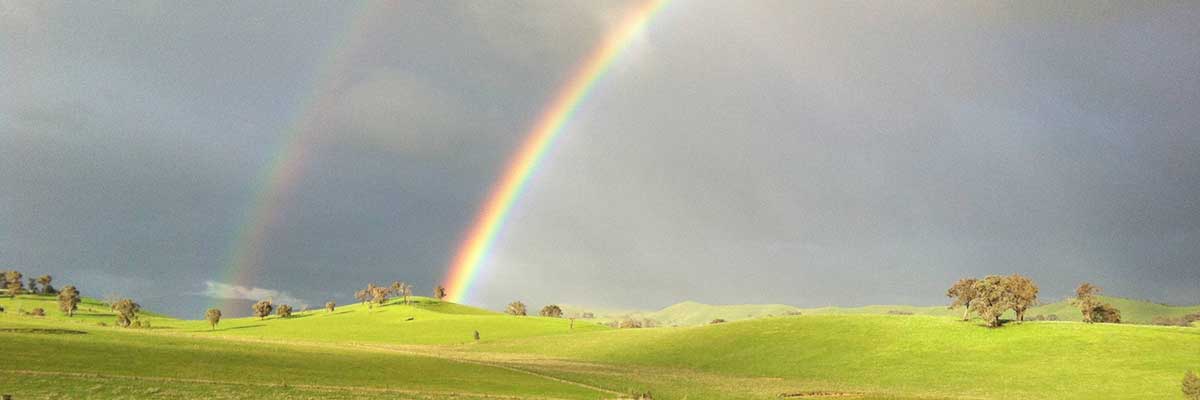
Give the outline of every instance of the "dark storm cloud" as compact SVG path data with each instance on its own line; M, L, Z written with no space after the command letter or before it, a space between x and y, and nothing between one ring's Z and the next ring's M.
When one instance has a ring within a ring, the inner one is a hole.
M737 4L679 1L669 5L611 68L541 166L498 240L475 299L492 307L513 299L646 307L688 299L712 302L781 302L801 305L936 302L947 283L960 276L1020 272L1036 277L1050 296L1064 295L1077 281L1092 280L1115 294L1185 303L1200 299L1200 156L1200 7L1189 3L913 4L756 2ZM490 2L373 3L365 13L355 5L278 3L109 5L0 2L0 91L0 263L78 283L92 296L125 293L153 308L194 316L213 298L242 299L269 293L316 305L327 299L348 300L353 290L369 281L409 280L423 293L442 278L445 266L504 162L558 85L628 7L624 3ZM257 190L255 181L307 103L323 98L300 177L280 206L280 221L270 228L256 280L231 287L224 269ZM342 37L354 25L361 38Z

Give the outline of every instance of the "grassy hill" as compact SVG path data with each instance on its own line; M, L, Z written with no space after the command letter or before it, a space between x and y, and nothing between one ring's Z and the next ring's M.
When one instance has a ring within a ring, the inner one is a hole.
M372 308L359 304L299 313L291 318L235 318L222 321L215 331L204 322L149 315L153 329L112 328L113 317L104 304L89 299L75 318L62 316L49 296L20 296L0 302L10 312L0 315L0 351L7 359L0 367L0 388L13 388L17 399L64 398L239 398L345 399L402 398L426 399L525 398L566 399L613 398L649 391L658 399L716 399L823 398L815 395L853 395L863 399L1176 399L1183 371L1200 367L1200 329L1192 328L1034 321L993 330L950 317L959 315L942 307L881 306L806 310L803 316L784 316L789 306L712 306L688 302L659 311L662 317L685 322L724 316L751 319L716 325L615 330L576 319L574 329L566 319L509 316L472 307L417 297L411 306L396 301ZM1165 311L1164 306L1110 299L1136 317ZM16 309L46 308L45 318L21 316ZM893 310L946 315L881 315ZM1049 304L1044 311L1058 311L1062 305ZM1190 308L1166 308L1169 312L1188 312ZM472 340L474 330L481 331L482 341Z

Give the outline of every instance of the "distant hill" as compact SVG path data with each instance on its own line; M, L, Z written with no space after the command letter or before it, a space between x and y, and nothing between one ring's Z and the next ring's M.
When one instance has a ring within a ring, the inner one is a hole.
M788 305L776 304L712 305L691 301L686 301L655 311L591 309L579 306L563 306L567 315L580 315L584 312L594 312L598 322L626 319L644 320L649 319L665 326L689 326L706 324L715 319L733 321L785 315L798 312L804 315L877 315L898 314L949 317L961 317L963 308L949 309L944 305L924 306L898 305L873 305L854 307L836 307L801 308ZM1157 316L1176 317L1200 312L1200 305L1186 306L1172 306L1147 301L1115 297L1101 296L1102 301L1112 304L1122 312L1122 320L1128 323L1148 323ZM1026 314L1027 320L1040 315L1046 316L1054 315L1063 320L1080 320L1080 312L1065 299L1031 308ZM1005 318L1015 318L1011 312Z

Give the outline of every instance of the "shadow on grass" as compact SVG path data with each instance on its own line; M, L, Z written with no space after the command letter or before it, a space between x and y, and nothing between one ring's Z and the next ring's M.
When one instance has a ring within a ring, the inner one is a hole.
M212 329L208 330L201 330L197 332L218 332L242 329L261 327L265 326L265 324L255 324L253 325L249 325L233 327L224 328L220 328L213 330Z

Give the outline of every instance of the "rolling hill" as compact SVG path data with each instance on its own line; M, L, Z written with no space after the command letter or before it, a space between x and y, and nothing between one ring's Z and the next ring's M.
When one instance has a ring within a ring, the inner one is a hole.
M232 318L213 328L202 321L147 315L153 329L124 329L111 326L112 316L101 303L88 299L80 314L70 319L54 309L54 299L45 295L0 299L7 312L0 315L0 352L7 360L0 368L0 388L11 388L19 398L102 398L157 399L199 397L222 399L527 398L558 399L619 398L651 391L656 399L742 399L850 397L864 399L1112 399L1173 398L1184 370L1200 368L1200 337L1196 328L1049 322L1030 322L993 329L942 315L885 315L897 306L807 310L804 315L770 315L771 311L793 311L789 307L680 305L658 314L680 321L699 321L716 316L756 317L724 324L646 329L612 329L593 323L552 318L510 316L467 306L417 297L411 306L394 301L373 308L358 304L297 314L290 318ZM1130 314L1148 315L1165 309L1130 301ZM47 317L29 317L13 310L45 307ZM906 310L947 313L944 307L913 307ZM477 329L483 337L477 343L471 336Z

